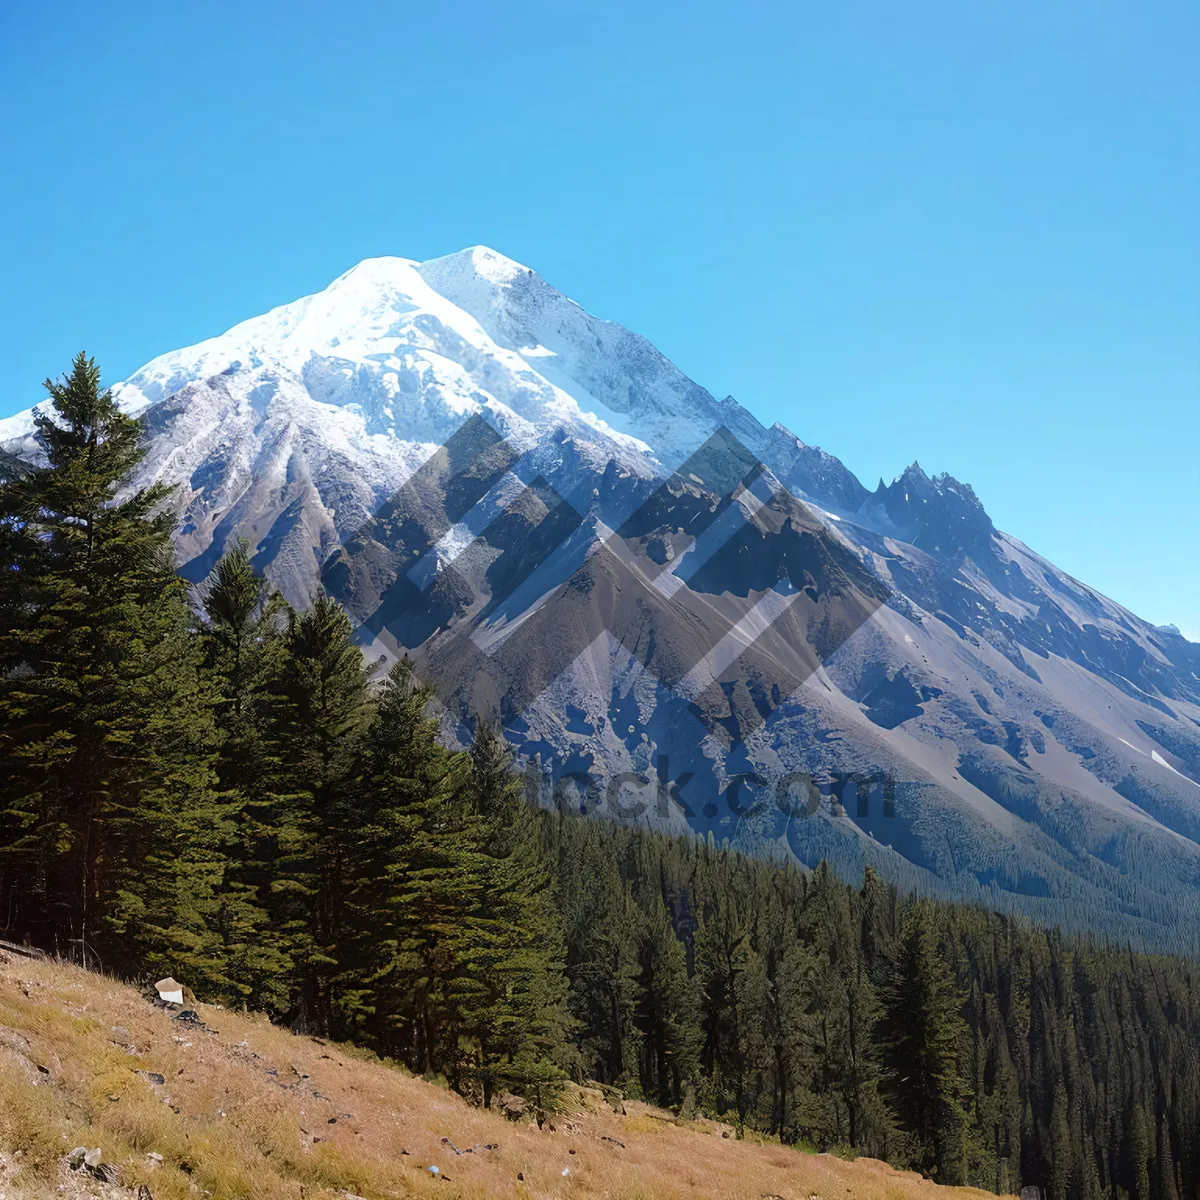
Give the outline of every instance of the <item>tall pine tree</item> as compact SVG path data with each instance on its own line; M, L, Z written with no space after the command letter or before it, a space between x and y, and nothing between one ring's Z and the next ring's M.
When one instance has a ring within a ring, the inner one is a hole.
M912 1162L944 1182L962 1182L965 1176L965 1147L967 1085L959 1074L959 1061L968 1030L960 1011L962 1003L954 981L937 947L933 912L923 903L913 908L902 931L892 975L886 991L886 1014L882 1028L889 1072L888 1091L904 1125L913 1137Z
M285 973L274 981L273 1005L287 1014L295 1029L329 1033L334 1024L341 941L346 929L346 895L360 820L364 738L373 713L366 669L347 616L335 601L320 593L308 613L290 614L280 673L272 688L272 706L266 729L268 767L261 794L249 807L251 857L264 881L263 901L278 952L286 961Z
M462 926L463 935L453 994L461 1030L458 1041L468 1077L477 1082L485 1106L501 1084L529 1096L540 1109L549 1106L561 1078L569 1020L566 1007L565 948L552 871L545 852L539 815L524 803L522 779L514 773L511 755L497 729L485 724L477 732L471 751L467 796L481 840L473 860L477 874L470 884L471 901Z
M221 952L208 923L223 871L219 834L226 817L213 794L213 699L200 676L183 582L173 571L165 490L157 485L120 496L142 456L140 424L120 411L93 361L80 354L63 380L46 382L51 410L34 416L46 465L12 473L0 490L0 609L5 617L0 633L0 842L6 891L15 898L14 922L39 945L111 966L172 963L195 976L221 972Z
M284 714L284 702L279 693L287 656L287 606L277 592L253 570L245 540L224 554L201 589L204 617L199 636L205 672L218 696L219 749L217 767L219 789L230 818L226 828L227 869L216 918L228 965L227 998L287 1009L288 991L280 986L288 971L287 960L270 926L270 883L276 865L256 853L266 842L258 820L268 807L262 804L276 764L277 741L272 741L272 722Z
M441 1071L457 1054L450 983L461 948L462 920L470 909L479 823L462 800L470 762L465 755L448 753L437 742L437 721L427 712L432 694L416 677L407 658L392 667L378 694L376 712L368 735L364 801L356 815L358 830L352 884L348 896L355 981L346 998L348 1019L366 1029L376 1045L420 1073Z

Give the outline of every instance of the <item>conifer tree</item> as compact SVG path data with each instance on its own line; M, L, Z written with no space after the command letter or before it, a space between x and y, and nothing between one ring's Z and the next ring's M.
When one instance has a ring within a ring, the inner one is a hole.
M639 962L641 967L639 1020L645 1030L641 1091L666 1106L681 1096L686 1082L693 1083L699 1064L699 1033L696 1014L695 993L689 982L685 947L675 933L662 896L656 889L654 894L641 899Z
M250 720L257 695L266 687L266 676L272 664L278 671L278 661L284 626L281 618L288 610L286 603L275 589L254 571L250 561L248 544L244 539L221 557L203 588L203 609L208 618L207 628L209 668L219 675L224 686L222 700L224 710L236 718ZM224 724L231 724L227 715Z
M888 938L880 926L880 915L875 911L885 903L877 894L877 881L867 874L862 897L862 916L856 920L853 892L822 862L814 873L800 922L802 936L825 950L814 968L812 1009L817 1025L817 1045L814 1049L814 1077L818 1111L824 1114L820 1125L810 1128L810 1135L821 1145L851 1144L881 1155L886 1150L889 1125L878 1096L881 1068L875 1033L881 1014L867 955L874 956L877 974L885 969Z
M254 857L267 879L264 903L277 948L288 964L284 977L276 981L275 1004L283 1003L295 1029L328 1033L334 1024L335 982L339 972L339 944L345 928L345 894L359 818L363 740L372 712L365 667L346 614L335 601L321 593L307 614L290 613L283 658L267 729L270 768L262 800L252 803Z
M1150 1184L1151 1171L1150 1170L1153 1153L1151 1130L1146 1111L1141 1104L1135 1101L1130 1124L1131 1136L1133 1189L1137 1200L1150 1200L1152 1194Z
M274 862L257 862L255 851L265 843L255 814L266 811L262 804L275 762L269 732L272 716L278 714L280 699L274 691L284 672L287 605L266 580L255 574L244 539L222 556L202 589L202 605L207 621L201 626L200 642L205 670L218 694L217 720L219 733L218 784L230 816L226 854L228 863L216 918L229 966L229 998L265 1003L270 996L278 1008L287 1008L288 999L279 982L288 975L288 963L269 924L268 898Z
M429 715L430 691L418 681L407 658L392 667L378 694L376 710L367 738L363 795L370 800L354 814L358 830L348 914L356 984L347 994L348 1019L364 1026L380 1049L405 1061L416 1072L441 1071L458 1057L450 988L464 937L462 922L471 909L480 823L462 799L470 763L466 755L448 753L437 742L437 720Z
M761 1006L766 977L750 942L748 923L738 910L734 896L719 892L701 924L696 940L696 967L703 994L704 1057L713 1076L716 1103L731 1110L740 1137L751 1110L750 1076L758 1029L753 1010Z
M46 382L51 411L35 414L36 432L48 465L13 473L0 490L0 553L5 568L0 586L0 758L3 866L21 906L16 919L36 943L113 967L139 962L171 963L200 974L221 973L220 953L207 922L221 879L220 829L225 819L212 790L213 733L212 700L197 672L197 655L189 633L185 583L172 570L167 490L157 485L119 497L142 456L140 424L120 411L94 362L80 354L63 380Z
M1156 1168L1157 1182L1156 1195L1162 1200L1178 1200L1179 1195L1170 1138L1169 1119L1165 1113L1159 1120L1158 1153L1156 1157Z
M936 945L930 910L922 903L913 909L902 931L896 961L887 994L883 1035L889 1070L888 1089L901 1120L913 1136L913 1161L923 1170L947 1182L960 1182L965 1172L965 1085L959 1074L959 1057L967 1031L960 1009L960 996Z
M1073 1191L1075 1157L1071 1144L1067 1113L1068 1102L1064 1085L1060 1081L1055 1085L1050 1118L1051 1193L1055 1196L1068 1197Z
M565 949L551 870L544 851L538 815L524 804L521 779L513 771L511 755L496 728L484 724L477 731L470 755L467 798L478 825L481 853L474 860L479 875L469 886L471 901L460 932L467 934L451 992L461 1028L459 1039L468 1075L477 1083L486 1106L500 1083L529 1094L543 1110L552 1102L565 1050L568 1022L563 964Z
M592 1076L639 1098L642 1033L635 1018L641 1001L639 952L640 912L618 865L615 850L594 826L583 828L584 837L568 842L561 892L568 939L567 969L571 985L571 1012L580 1025L579 1048L583 1062Z

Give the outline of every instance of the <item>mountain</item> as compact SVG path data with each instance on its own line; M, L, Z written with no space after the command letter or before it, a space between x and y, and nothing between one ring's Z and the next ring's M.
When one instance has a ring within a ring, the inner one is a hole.
M622 819L698 831L773 856L832 861L851 878L869 863L895 882L1159 947L1200 949L1200 648L1169 627L1155 627L1057 569L1017 539L996 529L969 484L913 466L870 492L837 458L755 418L731 396L718 401L635 333L591 316L526 267L482 246L424 263L395 258L368 259L319 292L148 364L115 389L123 408L144 418L149 450L134 487L156 479L175 485L179 570L198 583L238 537L251 543L255 564L301 607L322 584L348 607L370 655L412 654L438 684L448 736L468 737L474 713L494 711L527 761L530 796ZM0 423L0 464L39 456L28 412Z

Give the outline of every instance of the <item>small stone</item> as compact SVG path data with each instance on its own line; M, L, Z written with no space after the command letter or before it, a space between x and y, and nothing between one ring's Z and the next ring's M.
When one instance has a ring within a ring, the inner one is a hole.
M67 1156L67 1161L72 1170L76 1170L83 1166L87 1150L85 1146L76 1146Z
M83 1160L84 1164L90 1168L98 1167L102 1160L102 1153L101 1148L97 1147L86 1151Z
M0 1046L4 1046L20 1054L28 1054L32 1048L30 1043L26 1037L16 1031L4 1026L0 1026Z

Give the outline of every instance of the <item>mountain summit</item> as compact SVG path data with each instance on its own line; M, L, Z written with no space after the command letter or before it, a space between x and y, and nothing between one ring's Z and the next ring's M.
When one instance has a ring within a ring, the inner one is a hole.
M530 794L615 816L693 830L812 865L824 856L853 878L869 863L894 881L1162 946L1200 946L1200 647L1149 623L1068 576L993 524L969 484L913 466L871 493L839 460L780 426L764 427L732 396L718 401L633 331L590 315L528 268L482 245L423 263L391 257L364 260L324 289L151 362L114 389L125 410L143 415L149 449L134 485L172 484L179 570L198 583L237 538L249 541L255 566L296 606L306 606L323 580L353 614L371 653L413 652L459 632L460 674L505 654L540 685L520 710L503 713L509 740L534 763ZM396 515L397 498L473 430L503 446L503 458L418 555ZM650 590L634 605L618 564L601 570L594 547L636 524L643 583L689 602L687 622L666 637ZM741 653L740 633L785 610L806 615L748 675L744 693L721 695L720 656ZM624 612L624 632L589 624L569 604L527 636L548 598L602 587L608 616ZM30 412L0 422L0 463L39 455ZM502 548L543 538L536 572L512 578L496 565ZM704 455L720 442L748 472L717 488ZM581 773L647 788L648 804L622 805ZM858 594L855 622L831 622L823 597ZM818 800L797 813L781 780L810 779ZM401 573L420 610L387 607ZM723 642L682 634L729 621ZM764 675L794 652L785 687ZM822 651L802 668L805 638Z

